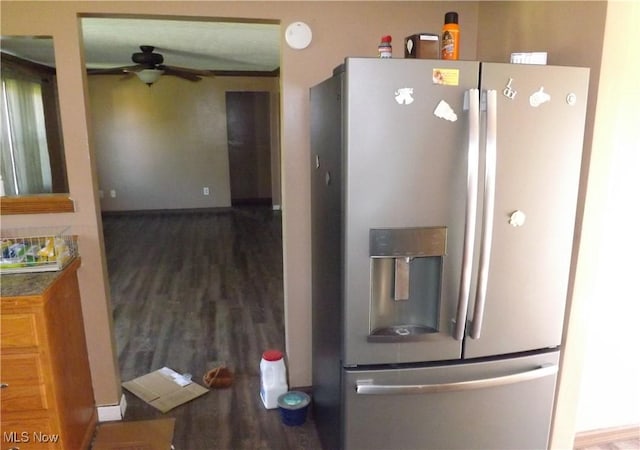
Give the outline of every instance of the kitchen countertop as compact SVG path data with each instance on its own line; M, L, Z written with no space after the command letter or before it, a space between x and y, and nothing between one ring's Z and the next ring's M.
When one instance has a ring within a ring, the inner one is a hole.
M75 270L79 264L79 258L74 258L63 270L50 272L3 274L0 275L0 296L4 298L15 297L21 297L42 295L60 276L68 270Z

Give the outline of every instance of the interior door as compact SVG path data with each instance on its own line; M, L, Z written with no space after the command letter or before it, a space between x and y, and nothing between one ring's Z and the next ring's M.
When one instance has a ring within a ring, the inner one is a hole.
M493 210L489 211L487 197L483 206L485 214L493 223L482 231L479 241L485 244L486 265L479 264L479 272L486 271L485 297L481 286L477 289L471 315L470 339L466 340L464 357L475 357L511 353L556 346L560 344L568 285L579 182L588 82L588 69L577 68L507 64L482 64L482 92L496 89L497 136L496 140L495 191Z
M271 204L271 176L269 92L226 92L226 102L231 201L232 205L260 203Z

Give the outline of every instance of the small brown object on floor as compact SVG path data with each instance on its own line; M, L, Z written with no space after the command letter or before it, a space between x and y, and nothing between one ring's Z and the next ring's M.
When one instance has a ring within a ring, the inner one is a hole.
M203 380L204 384L210 388L227 388L231 386L233 382L233 374L228 368L224 367L217 367L209 371L203 376Z

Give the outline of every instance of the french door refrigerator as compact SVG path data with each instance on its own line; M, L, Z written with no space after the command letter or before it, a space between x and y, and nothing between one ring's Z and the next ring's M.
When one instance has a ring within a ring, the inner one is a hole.
M570 268L588 86L588 69L439 60L347 58L329 79L311 89L312 308L314 415L323 446L328 449L543 449L548 443Z

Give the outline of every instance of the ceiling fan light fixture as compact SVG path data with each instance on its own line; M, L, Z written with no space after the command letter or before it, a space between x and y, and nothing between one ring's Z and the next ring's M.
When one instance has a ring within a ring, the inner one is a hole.
M136 72L137 77L142 81L149 86L157 81L164 72L164 70L156 69L143 69L143 70Z

